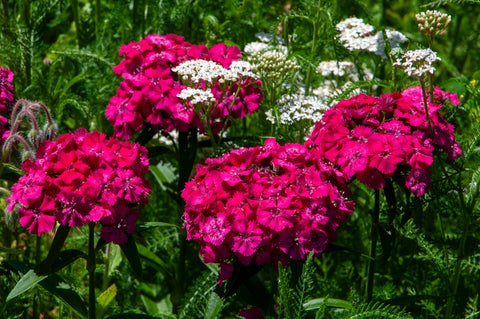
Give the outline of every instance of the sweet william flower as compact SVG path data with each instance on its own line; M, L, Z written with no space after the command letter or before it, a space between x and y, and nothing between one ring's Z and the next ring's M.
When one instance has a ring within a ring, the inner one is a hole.
M52 229L55 222L72 227L79 227L91 222L100 222L103 226L100 236L106 241L121 244L125 243L128 235L134 232L138 212L132 207L145 204L150 190L149 185L145 178L148 167L146 149L139 145L107 138L104 134L97 132L88 133L84 128L75 132L62 135L55 141L45 141L37 151L36 161L28 160L21 165L26 172L12 188L12 195L8 200L8 210L12 212L16 205L20 206L19 210L20 224L30 232L39 235Z
M338 227L353 210L353 203L346 198L349 192L344 180L343 174L328 164L321 162L313 154L317 148L310 149L300 144L288 144L281 146L273 139L267 139L264 146L234 150L218 158L207 159L204 165L197 165L196 174L186 185L181 194L185 201L184 226L187 232L187 239L197 241L200 247L200 252L205 263L220 263L223 270L218 280L227 279L231 273L231 262L235 259L244 265L274 263L287 263L289 259L304 259L309 252L320 254L325 250L329 242L333 241Z
M445 152L449 160L453 161L461 155L461 150L454 137L454 127L441 117L438 111L447 99L456 106L459 102L457 96L452 93L442 91L436 87L434 91L434 101L427 99L429 116L432 122L433 136L430 134L423 103L422 91L420 87L410 87L399 93L386 94L379 97L359 95L343 101L326 111L321 121L316 124L307 145L315 145L320 160L329 161L343 173L348 180L355 178L372 189L380 189L384 187L387 179L396 176L404 179L406 185L416 196L420 196L428 190L430 177L429 167L432 166L434 153Z

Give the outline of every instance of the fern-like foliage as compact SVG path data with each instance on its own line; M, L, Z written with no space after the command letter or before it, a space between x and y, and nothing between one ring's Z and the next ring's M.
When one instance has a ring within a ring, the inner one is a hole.
M361 304L357 306L348 313L346 315L344 318L355 319L361 319L366 318L373 319L371 318L394 319L413 319L413 317L407 312L401 308L396 306L391 305L378 302L371 302L366 304Z
M185 303L181 311L178 316L179 319L185 319L204 318L205 313L205 309L209 300L210 294L214 291L216 284L216 275L212 272L208 272L199 277L191 287L186 295L185 299Z
M313 261L313 254L310 254L303 265L300 276L296 276L292 274L295 270L295 265L292 267L283 267L280 263L279 268L278 286L279 300L279 304L278 313L280 317L287 319L302 319L306 314L304 307L304 303L309 299L310 293L314 286L313 279L315 268ZM291 281L298 277L298 281Z
M428 240L425 235L421 230L417 228L413 221L414 220L409 220L400 231L405 237L415 241L418 246L421 250L415 257L419 259L424 260L430 262L436 266L439 273L443 273L452 266L449 261L447 261L444 251Z

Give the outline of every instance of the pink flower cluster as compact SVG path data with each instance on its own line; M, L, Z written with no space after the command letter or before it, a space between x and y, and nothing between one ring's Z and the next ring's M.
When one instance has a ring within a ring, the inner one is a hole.
M187 182L182 195L186 202L184 217L184 226L187 232L187 239L195 239L200 244L200 251L205 263L222 263L220 278L225 279L231 275L232 267L228 264L235 256L243 265L248 265L253 261L259 265L277 261L287 262L289 258L296 260L304 259L309 252L320 254L327 248L327 244L335 239L335 234L338 227L354 209L354 203L346 200L347 189L341 173L332 167L321 162L315 148L311 150L300 144L288 144L281 146L273 139L267 139L264 146L235 150L219 158L206 159L206 165L197 165L195 178Z
M8 126L8 121L6 117L8 113L9 109L9 105L13 103L14 99L13 87L12 83L13 81L14 75L10 69L0 67L0 144L5 140L9 133Z
M371 188L380 189L384 187L386 179L397 176L405 179L405 184L416 196L420 196L428 190L431 175L429 169L433 162L434 151L444 151L451 162L461 156L461 150L454 137L454 127L445 120L438 112L444 101L449 100L454 105L460 104L456 94L441 91L437 86L433 93L435 102L428 99L427 105L433 131L430 131L425 112L421 87L411 87L400 93L385 94L378 98L361 94L340 102L325 113L321 121L317 122L307 145L313 144L318 146L322 159L330 162L341 170L348 180L354 177Z
M128 139L136 132L140 131L146 122L155 125L167 132L175 129L186 132L191 126L203 131L202 123L193 108L176 96L186 87L171 69L179 64L188 60L200 59L214 61L227 69L233 61L241 59L241 50L235 46L228 47L223 43L218 44L209 49L204 45L194 45L184 41L183 37L171 34L163 36L152 34L137 42L133 42L123 46L118 53L125 58L113 69L115 73L123 78L115 96L112 97L106 111L106 115L113 125L116 137ZM225 116L229 114L234 117L239 118L256 111L263 96L260 89L261 81L255 84L239 91L232 109L227 101L231 101L235 95L238 87L232 87L226 91L217 86L212 89L212 94L221 98L227 102L219 104L210 121L217 134L225 124L219 126L218 122L224 120ZM251 78L245 81L253 81Z
M37 159L23 161L22 168L26 172L12 188L12 195L8 200L8 210L13 211L14 207L19 203L20 224L33 234L40 235L52 229L56 221L63 225L74 227L82 226L87 223L99 221L102 225L101 238L108 242L122 244L127 241L127 235L134 232L139 213L131 206L146 203L150 188L144 176L148 170L147 150L138 144L133 144L112 139L107 139L105 135L97 131L89 133L84 129L80 129L75 132L62 135L55 141L45 141L37 151Z

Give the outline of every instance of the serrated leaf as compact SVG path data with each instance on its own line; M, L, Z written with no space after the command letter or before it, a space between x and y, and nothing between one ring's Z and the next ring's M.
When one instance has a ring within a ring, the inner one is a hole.
M104 291L97 297L97 301L100 307L104 308L105 310L108 306L114 299L116 295L117 291L116 285L114 284L113 284Z
M220 298L218 294L214 292L213 291L210 295L206 306L204 318L207 319L215 319L219 313L223 306L224 300Z
M10 292L6 299L6 302L8 302L24 293L32 288L38 283L47 277L48 276L44 275L40 276L35 273L33 269L30 269L17 283L14 288Z

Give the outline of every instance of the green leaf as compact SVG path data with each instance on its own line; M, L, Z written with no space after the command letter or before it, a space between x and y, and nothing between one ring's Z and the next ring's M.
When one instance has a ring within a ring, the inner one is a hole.
M16 271L25 274L10 293L6 301L8 301L24 293L36 285L37 283L45 289L63 301L73 310L82 317L87 318L88 312L83 300L61 277L56 274L38 276L31 267L31 265L22 262L14 261L10 261L5 263Z
M17 283L14 288L10 292L6 299L6 302L8 302L16 297L17 297L34 287L35 285L47 277L46 275L40 276L35 273L33 269L30 269Z
M52 273L60 270L66 266L70 264L79 258L82 258L87 259L87 255L83 252L79 250L74 249L71 249L60 252L59 254L56 262L52 265L51 270Z
M1 165L0 172L0 179L2 179L13 182L17 182L19 178L25 174L25 172L19 168L11 164L6 163L2 163Z
M154 317L149 315L133 313L125 313L121 314L118 314L110 316L104 319L157 319L160 317Z
M115 284L113 284L104 291L97 297L97 301L100 307L104 308L105 310L108 306L114 299L117 293L117 288Z
M25 252L22 250L0 246L0 253L13 254L21 254Z
M51 274L46 278L39 283L40 285L51 293L65 302L72 309L81 316L85 318L88 316L88 312L84 302L82 298L75 292L71 286L64 282L63 278L56 274Z
M51 246L47 256L45 260L40 263L36 269L37 273L43 275L52 273L53 265L58 262L58 258L60 254L60 250L62 249L71 227L60 225L56 232Z
M112 273L120 264L121 263L123 258L121 253L121 249L118 245L112 244L110 244L108 259L109 260L108 265L108 273Z
M205 315L204 318L207 319L215 319L219 313L223 306L224 300L220 298L218 294L214 292L212 292L209 297L208 303L207 303L205 311Z
M308 311L311 310L315 310L321 308L323 304L329 307L330 307L346 309L352 309L353 307L352 303L349 302L345 300L340 299L328 298L318 298L310 300L303 305L304 309Z
M162 222L146 222L144 223L140 223L136 225L136 231L143 232L141 231L145 231L159 227L171 227L180 228L179 226L174 224Z
M160 271L167 276L172 276L173 274L171 270L167 264L158 256L149 250L149 249L142 245L138 245L138 251L141 257L145 259L149 262L156 268Z
M140 261L139 255L135 241L133 236L132 235L128 235L128 240L126 244L120 245L120 247L124 253L132 268L134 273L137 278L141 278L142 274L142 267Z
M154 176L159 185L163 191L167 190L167 188L164 184L169 184L173 182L174 181L176 177L174 172L174 168L171 165L161 162L156 165L150 165L150 170Z

